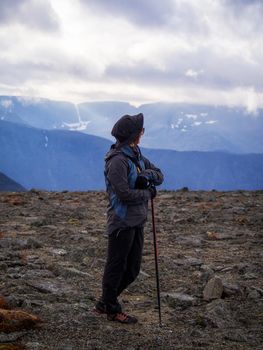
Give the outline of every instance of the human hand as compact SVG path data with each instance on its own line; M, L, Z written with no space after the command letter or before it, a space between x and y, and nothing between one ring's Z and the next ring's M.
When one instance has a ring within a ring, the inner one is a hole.
M150 184L149 180L144 176L142 175L138 175L135 183L135 188L138 189L145 189L149 188Z
M152 185L153 186L151 186L147 189L149 190L151 195L151 199L154 199L156 197L157 193L156 187Z

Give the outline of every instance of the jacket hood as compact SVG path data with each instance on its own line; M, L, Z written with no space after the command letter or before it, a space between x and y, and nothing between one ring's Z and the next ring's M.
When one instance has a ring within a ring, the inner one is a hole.
M116 147L116 144L112 144L110 149L106 154L104 159L106 160L104 161L107 161L116 155L120 153L122 153L120 149Z
M107 161L114 157L115 156L121 153L126 155L129 158L136 162L137 161L141 159L141 152L139 147L137 146L134 148L131 147L127 145L122 146L118 143L112 145L111 146L110 150L106 153L105 157L105 161Z
M115 124L111 132L111 135L115 137L119 143L123 144L127 144L131 142L133 142L143 129L144 117L142 113L139 113L139 114L131 116L132 115L125 115L120 118Z

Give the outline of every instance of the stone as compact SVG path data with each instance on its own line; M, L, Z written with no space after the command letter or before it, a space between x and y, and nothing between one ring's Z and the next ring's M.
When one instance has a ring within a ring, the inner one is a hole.
M243 277L244 280L251 280L259 278L258 277L256 274L252 273L246 273Z
M141 269L140 271L140 275L147 278L151 276L150 275Z
M241 295L242 293L241 287L236 284L231 284L227 282L223 281L223 296L226 297L230 297L238 295Z
M230 330L232 331L228 331L224 336L225 339L228 340L236 342L247 342L248 340L247 338L242 331L238 330Z
M1 333L0 334L0 344L6 342L14 342L16 341L25 335L27 333L24 331L21 331L17 332L13 332L9 334Z
M206 285L203 292L203 296L204 300L209 301L215 299L221 298L223 291L223 285L222 280L218 277L214 277L210 279Z
M62 346L57 349L59 350L72 350L75 348L71 345L67 344L66 345L62 345Z
M201 239L190 236L190 237L179 236L176 240L177 240L180 245L183 245L187 247L201 247L203 244L203 240Z
M192 306L196 304L196 298L193 297L187 294L182 293L178 293L174 292L176 293L163 293L161 294L166 300L169 306L175 308L178 306L184 308L186 308Z
M26 348L29 349L34 350L43 349L43 344L41 344L38 342L27 342L26 344Z
M226 328L230 327L233 328L234 326L234 321L232 317L230 309L227 303L221 299L217 299L207 304L206 309L205 318L208 324L211 324L213 327L218 328Z
M202 260L195 258L190 257L186 257L183 259L175 259L174 258L173 263L179 266L201 266L203 264Z
M34 238L28 238L26 242L26 247L30 249L39 248L41 248L42 247L42 243L36 239Z
M201 275L200 277L202 281L206 282L214 276L214 272L213 270L210 266L206 265L201 265L200 268Z
M199 259L195 258L191 258L191 257L187 259L187 263L191 266L201 266L203 263L203 261Z
M247 297L252 300L258 299L262 296L260 294L257 290L254 290L250 291Z
M60 248L62 249L57 249L53 248L55 249L50 249L50 253L53 255L58 256L63 256L67 254L68 252L64 249Z
M66 294L72 292L72 288L64 283L63 283L56 281L50 280L44 279L46 280L34 280L28 281L25 283L29 286L30 286L43 293L48 293L56 295L61 295Z
M86 272L81 271L73 267L55 266L53 269L54 273L59 276L61 276L67 278L79 276L82 277L87 277L92 278L92 275Z
M1 328L1 332L7 333L19 331L26 329L34 328L36 326L40 324L41 324L42 320L37 316L33 314L26 312L22 310L12 310L0 309L0 316L1 322L0 324Z
M0 241L0 248L6 249L11 247L12 241L13 240L9 237L5 238L2 238Z
M263 295L263 289L261 288L252 286L251 288L252 290L256 290L262 297Z
M0 263L0 271L6 272L8 268L7 264L3 263Z

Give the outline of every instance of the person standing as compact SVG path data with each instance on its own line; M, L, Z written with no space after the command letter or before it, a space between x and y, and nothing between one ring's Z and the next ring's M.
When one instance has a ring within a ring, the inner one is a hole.
M144 226L147 220L148 204L148 200L155 197L157 192L155 187L163 183L163 175L161 171L146 158L142 155L138 145L144 132L144 118L142 113L133 116L125 115L118 120L113 127L111 134L116 138L116 143L112 145L105 158L105 179L109 202L107 214L107 225L108 241L107 260L105 266L102 282L102 295L94 307L94 311L99 314L106 314L108 320L122 322L120 323L132 324L138 321L136 317L124 313L117 297L135 280L139 273L141 264L144 238Z

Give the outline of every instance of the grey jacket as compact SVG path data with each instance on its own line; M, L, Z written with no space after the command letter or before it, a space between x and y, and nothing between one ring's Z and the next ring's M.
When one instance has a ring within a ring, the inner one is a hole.
M143 190L139 189L135 189L135 182L137 177L140 173L147 177L156 187L163 182L163 175L160 169L154 166L149 160L142 156L138 146L134 148L127 145L120 147L116 144L111 146L110 151L106 154L105 161L105 179L109 201L107 216L107 233L109 234L118 229L123 229L138 226L143 226L147 219L148 205L148 201L151 197L151 192L147 189Z

